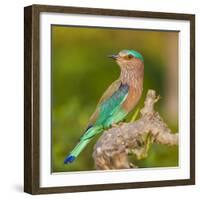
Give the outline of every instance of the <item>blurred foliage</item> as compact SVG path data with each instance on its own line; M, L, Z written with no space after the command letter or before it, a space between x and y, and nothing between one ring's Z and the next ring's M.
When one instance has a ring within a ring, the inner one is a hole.
M92 28L57 26L52 26L52 119L52 172L94 170L94 164L92 156L93 148L98 136L89 144L74 163L67 165L63 163L65 156L72 150L82 133L87 123L88 119L94 110L97 103L102 94L106 89L119 75L119 68L115 62L106 57L110 54L117 53L123 49L133 49L139 51L144 56L145 62L145 72L143 96L140 101L139 106L143 105L144 100L147 90L151 88L157 90L155 91L165 99L165 75L167 68L165 64L165 47L171 34L176 34L178 33L159 31L132 30L99 28ZM178 166L178 148L161 145L152 145L150 149L148 158L140 161L133 161L141 167L153 167L174 166ZM156 104L156 108L165 119L163 110L164 102L162 99ZM172 124L168 124L173 131L177 131L178 127L177 121ZM132 114L132 112L127 118L127 122Z

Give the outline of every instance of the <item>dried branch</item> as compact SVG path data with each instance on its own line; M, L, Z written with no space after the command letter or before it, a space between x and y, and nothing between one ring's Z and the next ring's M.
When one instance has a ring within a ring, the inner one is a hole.
M154 105L159 99L154 90L149 90L147 93L146 99L143 107L140 112L140 117L137 121L126 123L122 123L105 131L104 132L94 147L93 157L95 162L96 169L100 169L104 170L109 169L114 169L135 168L136 166L130 162L129 164L128 155L131 153L136 155L137 159L147 157L148 150L151 143L156 143L168 145L178 145L178 134L173 134L161 117L158 112L154 111Z

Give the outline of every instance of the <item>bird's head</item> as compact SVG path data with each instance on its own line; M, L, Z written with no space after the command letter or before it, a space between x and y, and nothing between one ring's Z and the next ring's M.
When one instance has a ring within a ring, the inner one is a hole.
M142 65L143 67L144 60L143 56L138 52L134 50L124 50L120 51L118 54L112 55L109 56L109 57L114 59L118 63L121 68L125 68L129 69L134 68L137 66L138 66Z

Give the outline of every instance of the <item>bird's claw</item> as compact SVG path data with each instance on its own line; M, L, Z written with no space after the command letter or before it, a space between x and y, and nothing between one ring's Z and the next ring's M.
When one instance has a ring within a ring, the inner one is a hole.
M112 124L112 126L111 124L112 128L118 128L119 126L119 124Z
M118 124L114 123L111 125L111 127L116 128L118 128L124 124L123 122L119 122Z

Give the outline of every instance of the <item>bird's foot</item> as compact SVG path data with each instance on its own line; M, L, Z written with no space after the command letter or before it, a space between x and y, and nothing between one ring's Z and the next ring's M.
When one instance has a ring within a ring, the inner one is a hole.
M119 126L119 124L112 124L111 127L114 128L118 128Z
M122 124L123 126L123 122L119 122L118 124L114 123L110 126L113 128L119 128Z

